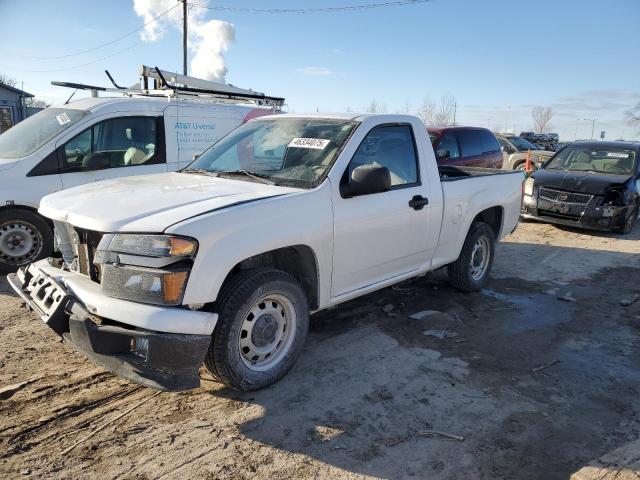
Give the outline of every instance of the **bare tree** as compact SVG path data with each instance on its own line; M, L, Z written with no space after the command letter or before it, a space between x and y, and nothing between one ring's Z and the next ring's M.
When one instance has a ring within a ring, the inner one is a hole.
M380 103L374 98L364 110L368 113L386 113L387 109L386 104L382 103Z
M551 120L553 116L553 111L551 107L536 106L532 110L532 115L534 123L534 128L535 132L541 134L547 132L551 129Z
M435 105L433 101L428 97L424 97L421 105L416 112L416 116L420 118L425 125L430 125L434 124L435 110Z
M455 119L456 103L455 97L450 94L446 94L441 97L441 99L434 117L435 124L443 126L447 126L453 124Z
M46 108L50 106L46 101L40 100L33 97L27 97L29 98L25 98L25 106L29 107L38 108Z
M8 76L5 74L0 72L0 83L13 87L17 86L17 80Z
M411 114L411 109L412 111L411 104L409 100L410 99L405 99L405 100L401 107L399 107L396 111L396 113L401 114Z
M640 126L640 102L638 102L635 107L633 107L625 112L625 115L627 122L630 126Z
M380 111L380 106L375 98L374 98L365 109L366 112L371 113L379 113Z

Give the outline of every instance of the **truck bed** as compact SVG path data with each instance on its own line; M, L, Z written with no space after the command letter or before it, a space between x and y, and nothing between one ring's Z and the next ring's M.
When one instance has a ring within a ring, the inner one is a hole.
M515 173L522 175L522 172L511 170L503 170L492 168L461 166L438 166L440 178L442 182L448 182L462 180L466 178L487 176L494 175L514 174Z

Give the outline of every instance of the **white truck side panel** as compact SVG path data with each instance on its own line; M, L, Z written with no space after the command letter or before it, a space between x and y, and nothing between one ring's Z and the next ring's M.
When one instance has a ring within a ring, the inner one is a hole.
M498 206L502 208L502 224L497 241L509 234L517 226L520 210L521 184L513 181L514 176L521 176L521 172L515 172L511 174L496 174L485 176L472 177L454 181L445 181L441 183L444 196L444 209L440 239L433 260L432 268L436 268L455 261L459 255L472 222L479 213L486 209Z

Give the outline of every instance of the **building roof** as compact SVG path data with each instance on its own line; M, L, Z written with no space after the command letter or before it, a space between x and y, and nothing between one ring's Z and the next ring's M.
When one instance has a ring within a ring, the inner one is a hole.
M34 97L34 95L22 90L6 84L0 82L0 89L3 88L12 92L20 94L25 97Z

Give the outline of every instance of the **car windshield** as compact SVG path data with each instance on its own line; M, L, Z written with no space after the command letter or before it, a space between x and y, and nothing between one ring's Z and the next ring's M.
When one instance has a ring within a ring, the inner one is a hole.
M184 172L209 172L221 175L241 174L244 178L265 179L275 184L297 186L304 188L313 188L322 180L356 125L354 121L314 118L288 118L282 117L268 120L255 120L242 125L215 144L186 168Z
M23 158L34 152L82 119L88 112L80 110L57 108L47 108L19 123L0 135L0 158L11 159Z
M547 169L571 171L589 171L601 173L628 175L634 172L636 164L636 152L630 149L609 147L570 145L565 148L556 155L545 167Z
M428 132L429 137L433 147L436 143L439 137L436 133L430 132Z
M535 150L539 148L521 137L515 136L509 136L511 137L506 137L509 141L515 145L520 151Z

